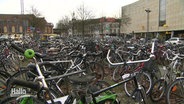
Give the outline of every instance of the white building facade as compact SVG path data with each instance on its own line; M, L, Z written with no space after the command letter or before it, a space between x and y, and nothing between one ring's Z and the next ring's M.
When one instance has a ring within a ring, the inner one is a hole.
M165 39L167 39L173 36L175 36L184 37L184 0L140 0L138 1L133 3L122 7L121 9L122 13L122 19L123 17L123 16L127 16L129 19L130 20L128 24L126 25L122 23L121 28L121 33L128 34L132 33L133 34L139 37L144 37L148 35L150 35L148 37L152 38L158 33L160 34L160 38Z

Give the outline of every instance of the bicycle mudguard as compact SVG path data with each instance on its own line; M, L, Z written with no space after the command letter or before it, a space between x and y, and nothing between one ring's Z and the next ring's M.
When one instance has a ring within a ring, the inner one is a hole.
M117 95L115 94L106 94L106 95L95 97L96 101L97 104L103 102L107 100L111 100L115 102L117 98ZM80 100L80 103L78 104L83 104ZM94 104L94 102L89 103L92 104Z
M102 102L105 100L111 100L116 101L117 97L117 95L115 94L108 94L106 95L97 97L96 99L97 103Z

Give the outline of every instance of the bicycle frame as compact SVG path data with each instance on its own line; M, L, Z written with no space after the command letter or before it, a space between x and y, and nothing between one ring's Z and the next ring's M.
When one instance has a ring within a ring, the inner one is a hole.
M93 104L97 104L106 100L109 100L116 101L117 95L115 94L106 94L108 95L104 95L99 97L94 97L91 99L92 98L87 99L91 101L88 103ZM55 99L54 100L55 103L64 104L67 99L69 96L68 95L66 96ZM87 104L85 103L80 100L79 103L80 104ZM49 104L52 104L50 100L46 102ZM73 104L76 104L76 100L74 100Z
M109 100L116 101L117 97L117 95L113 93L105 93L105 95L99 96L96 95L100 95L98 94L102 93L114 88L123 84L126 82L130 81L131 80L135 80L133 81L137 82L136 80L136 76L134 73L129 76L124 80L112 85L108 87L106 87L98 91L91 93L89 98L88 99L90 102L90 104L97 104L104 101ZM62 104L64 104L66 100L68 97L69 96L64 96L66 97L57 98L59 99L54 99L55 103L57 101L61 103ZM87 104L85 103L80 100L79 103L80 104ZM51 104L49 100L48 102L50 104ZM138 84L135 85L138 86Z
M179 63L181 62L179 60L184 58L180 57L180 54L176 54L172 53L174 56L171 60L171 57L170 59L167 52L171 51L169 50L168 50L162 55L166 55L166 58L170 61L172 62L168 65L168 68L164 67L164 70L165 72L162 78L163 79L167 81L167 84L171 82L176 79L178 72L177 74L178 69L178 65L181 65Z
M116 66L120 65L129 64L141 63L142 63L142 65L140 64L140 66L138 66L136 70L139 70L141 68L144 63L145 62L149 62L147 61L155 59L154 51L155 45L155 41L153 41L152 44L150 57L148 59L140 60L135 60L126 62L122 62L114 63L111 62L109 57L110 53L111 50L109 48L107 55L107 59L110 65ZM136 85L136 89L135 88L134 92L137 91L135 90L140 91L140 93L143 99L144 103L148 103L146 96L146 94L144 90L143 92L144 88L138 83L140 82L137 82L136 75L134 79ZM119 82L122 83L126 83L123 81Z

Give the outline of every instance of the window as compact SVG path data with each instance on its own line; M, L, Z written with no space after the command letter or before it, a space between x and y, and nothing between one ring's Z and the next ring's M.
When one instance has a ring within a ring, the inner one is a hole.
M159 26L164 26L162 25L166 24L166 0L159 0Z

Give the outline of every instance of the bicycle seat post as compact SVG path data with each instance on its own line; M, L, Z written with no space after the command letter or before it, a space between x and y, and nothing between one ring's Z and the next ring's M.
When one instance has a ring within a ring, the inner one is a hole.
M138 81L136 77L138 76L134 76L134 78L133 78L136 88L133 92L131 96L134 97L135 97L135 101L138 102L144 102L144 104L148 104L148 101L146 93L144 86L141 85Z

